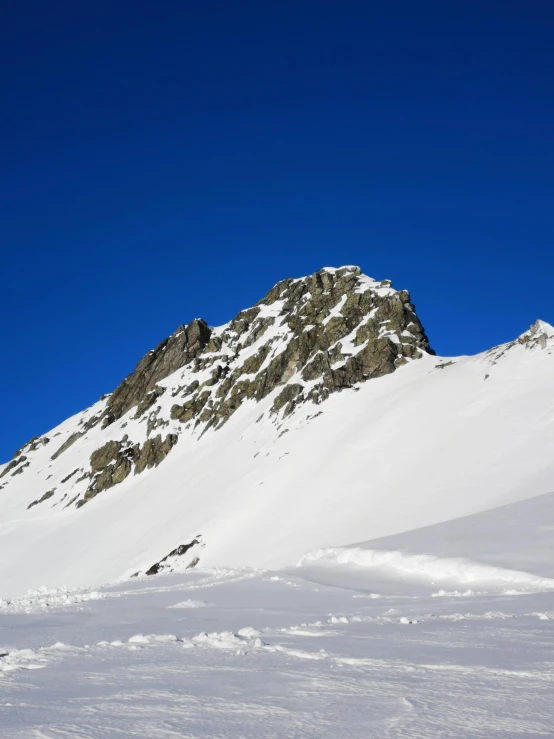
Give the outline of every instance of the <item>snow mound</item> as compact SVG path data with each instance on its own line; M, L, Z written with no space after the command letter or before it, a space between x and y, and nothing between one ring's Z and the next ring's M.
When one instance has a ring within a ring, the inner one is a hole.
M236 634L230 631L216 632L207 633L203 632L192 638L191 641L195 646L205 646L218 649L242 649L247 648L260 649L266 646L264 642L259 637L259 632L251 627L245 627Z
M29 613L45 611L54 608L74 605L105 598L106 595L96 590L62 588L58 589L43 587L31 590L21 596L10 599L0 599L0 613Z
M475 593L473 590L469 589L463 592L458 590L451 591L447 591L442 589L437 592L432 593L431 597L469 597L475 595Z
M527 592L547 591L554 590L554 579L531 574L526 572L483 564L464 558L446 558L425 554L415 554L386 550L341 547L316 550L305 555L296 566L304 566L312 564L325 565L356 565L367 569L378 570L391 577L410 578L431 582L442 581L449 581L461 584L480 583L497 586L516 586L520 591Z
M190 609L205 607L209 607L213 605L213 604L203 600L188 599L174 604L175 605L168 606L168 608L177 609L177 608Z
M35 650L26 648L24 649L16 649L10 652L0 653L0 673L10 672L21 669L31 670L44 668L47 663L47 659Z
M134 635L128 639L128 644L141 644L164 643L170 643L179 641L178 637L173 634L155 634L145 635L140 633Z

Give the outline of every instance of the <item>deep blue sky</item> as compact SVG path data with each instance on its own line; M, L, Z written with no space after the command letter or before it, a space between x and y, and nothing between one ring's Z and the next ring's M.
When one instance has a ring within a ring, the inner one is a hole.
M0 13L0 232L2 276L0 299L2 418L0 433L0 460L6 460L19 445L109 392L148 350L181 323L199 315L216 325L257 300L280 278L307 274L327 265L359 264L367 274L409 289L433 345L440 354L473 353L515 337L538 317L553 323L554 220L554 4L549 1L325 2L126 1L88 3L5 0Z

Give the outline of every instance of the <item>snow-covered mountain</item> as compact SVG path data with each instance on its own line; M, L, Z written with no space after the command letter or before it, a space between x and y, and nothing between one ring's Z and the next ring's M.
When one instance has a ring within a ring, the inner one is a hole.
M145 356L115 391L46 434L28 441L0 471L0 596L13 596L39 586L91 585L191 566L282 567L295 564L311 550L321 550L313 559L342 547L456 519L554 491L554 328L540 320L514 341L473 357L435 357L407 292L374 280L349 266L279 283L258 303L221 327L211 328L201 318L184 325Z

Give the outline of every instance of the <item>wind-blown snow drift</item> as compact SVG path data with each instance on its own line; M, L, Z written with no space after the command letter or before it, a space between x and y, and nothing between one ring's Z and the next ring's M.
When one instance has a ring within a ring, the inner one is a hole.
M538 576L525 572L482 564L463 558L446 558L423 554L415 554L393 551L349 547L322 549L303 555L298 566L314 564L351 564L370 569L379 570L392 577L405 577L434 583L444 581L467 585L484 584L516 588L520 591L530 592L554 590L554 579Z

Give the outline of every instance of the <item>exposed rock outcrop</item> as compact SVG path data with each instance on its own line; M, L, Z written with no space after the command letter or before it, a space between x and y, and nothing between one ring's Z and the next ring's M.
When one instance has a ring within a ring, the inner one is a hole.
M189 543L180 545L159 561L146 570L145 575L150 576L157 574L164 570L171 570L172 566L172 560L174 560L178 557L181 557L196 545L201 544L201 538L199 535ZM187 569L196 566L200 558L196 557L187 565ZM137 575L141 573L136 573Z
M103 491L115 486L127 478L134 466L136 475L148 468L156 467L167 455L177 442L178 438L176 434L168 434L163 440L159 433L156 437L147 440L143 445L130 443L127 437L120 441L109 441L100 448L93 452L90 459L91 475L91 481L83 498L77 503L77 507L81 507L87 502Z
M68 439L52 454L51 459L56 460L59 456L76 442L80 438L84 435L84 431L80 431L74 433L68 437Z
M549 324L541 320L537 320L530 327L530 328L513 341L490 349L486 352L494 366L505 354L517 346L522 346L528 350L533 350L538 349L550 352L554 351L554 328Z
M171 407L171 418L187 423L193 419L209 428L223 424L246 399L261 400L281 385L289 383L276 398L273 407L276 412L285 406L285 413L290 413L297 403L309 400L318 403L328 397L330 393L391 372L409 359L420 357L422 351L433 353L407 291L394 291L389 281L378 283L364 276L356 266L335 270L323 270L301 280L286 279L276 285L256 306L240 313L218 334L213 334L210 343L196 359L193 369L200 371L213 366L210 378L195 386L189 385L184 392L185 402Z
M27 510L28 510L37 505L51 498L54 494L56 489L55 488L53 489L48 491L41 496L41 498L34 501L27 506Z
M190 324L180 326L177 331L144 356L137 365L135 369L116 389L108 399L107 407L104 417L104 426L108 424L119 418L132 408L144 402L146 396L154 389L158 382L190 362L202 351L209 341L211 334L211 330L202 318L193 320Z
M538 320L528 328L530 329L517 339L518 343L522 344L529 348L539 347L541 349L546 349L550 342L552 347L554 344L554 336L551 327L540 320Z
M24 469L27 456L23 455L16 451L16 456L12 459L0 474L0 478L6 476L10 473L13 475ZM22 465L17 469L19 465Z
M6 468L0 474L0 479L12 471L12 476L21 473L24 468L28 466L27 459L27 454L34 452L42 446L47 445L50 441L49 437L45 436L40 437L35 436L16 450ZM19 469L15 469L20 465Z

